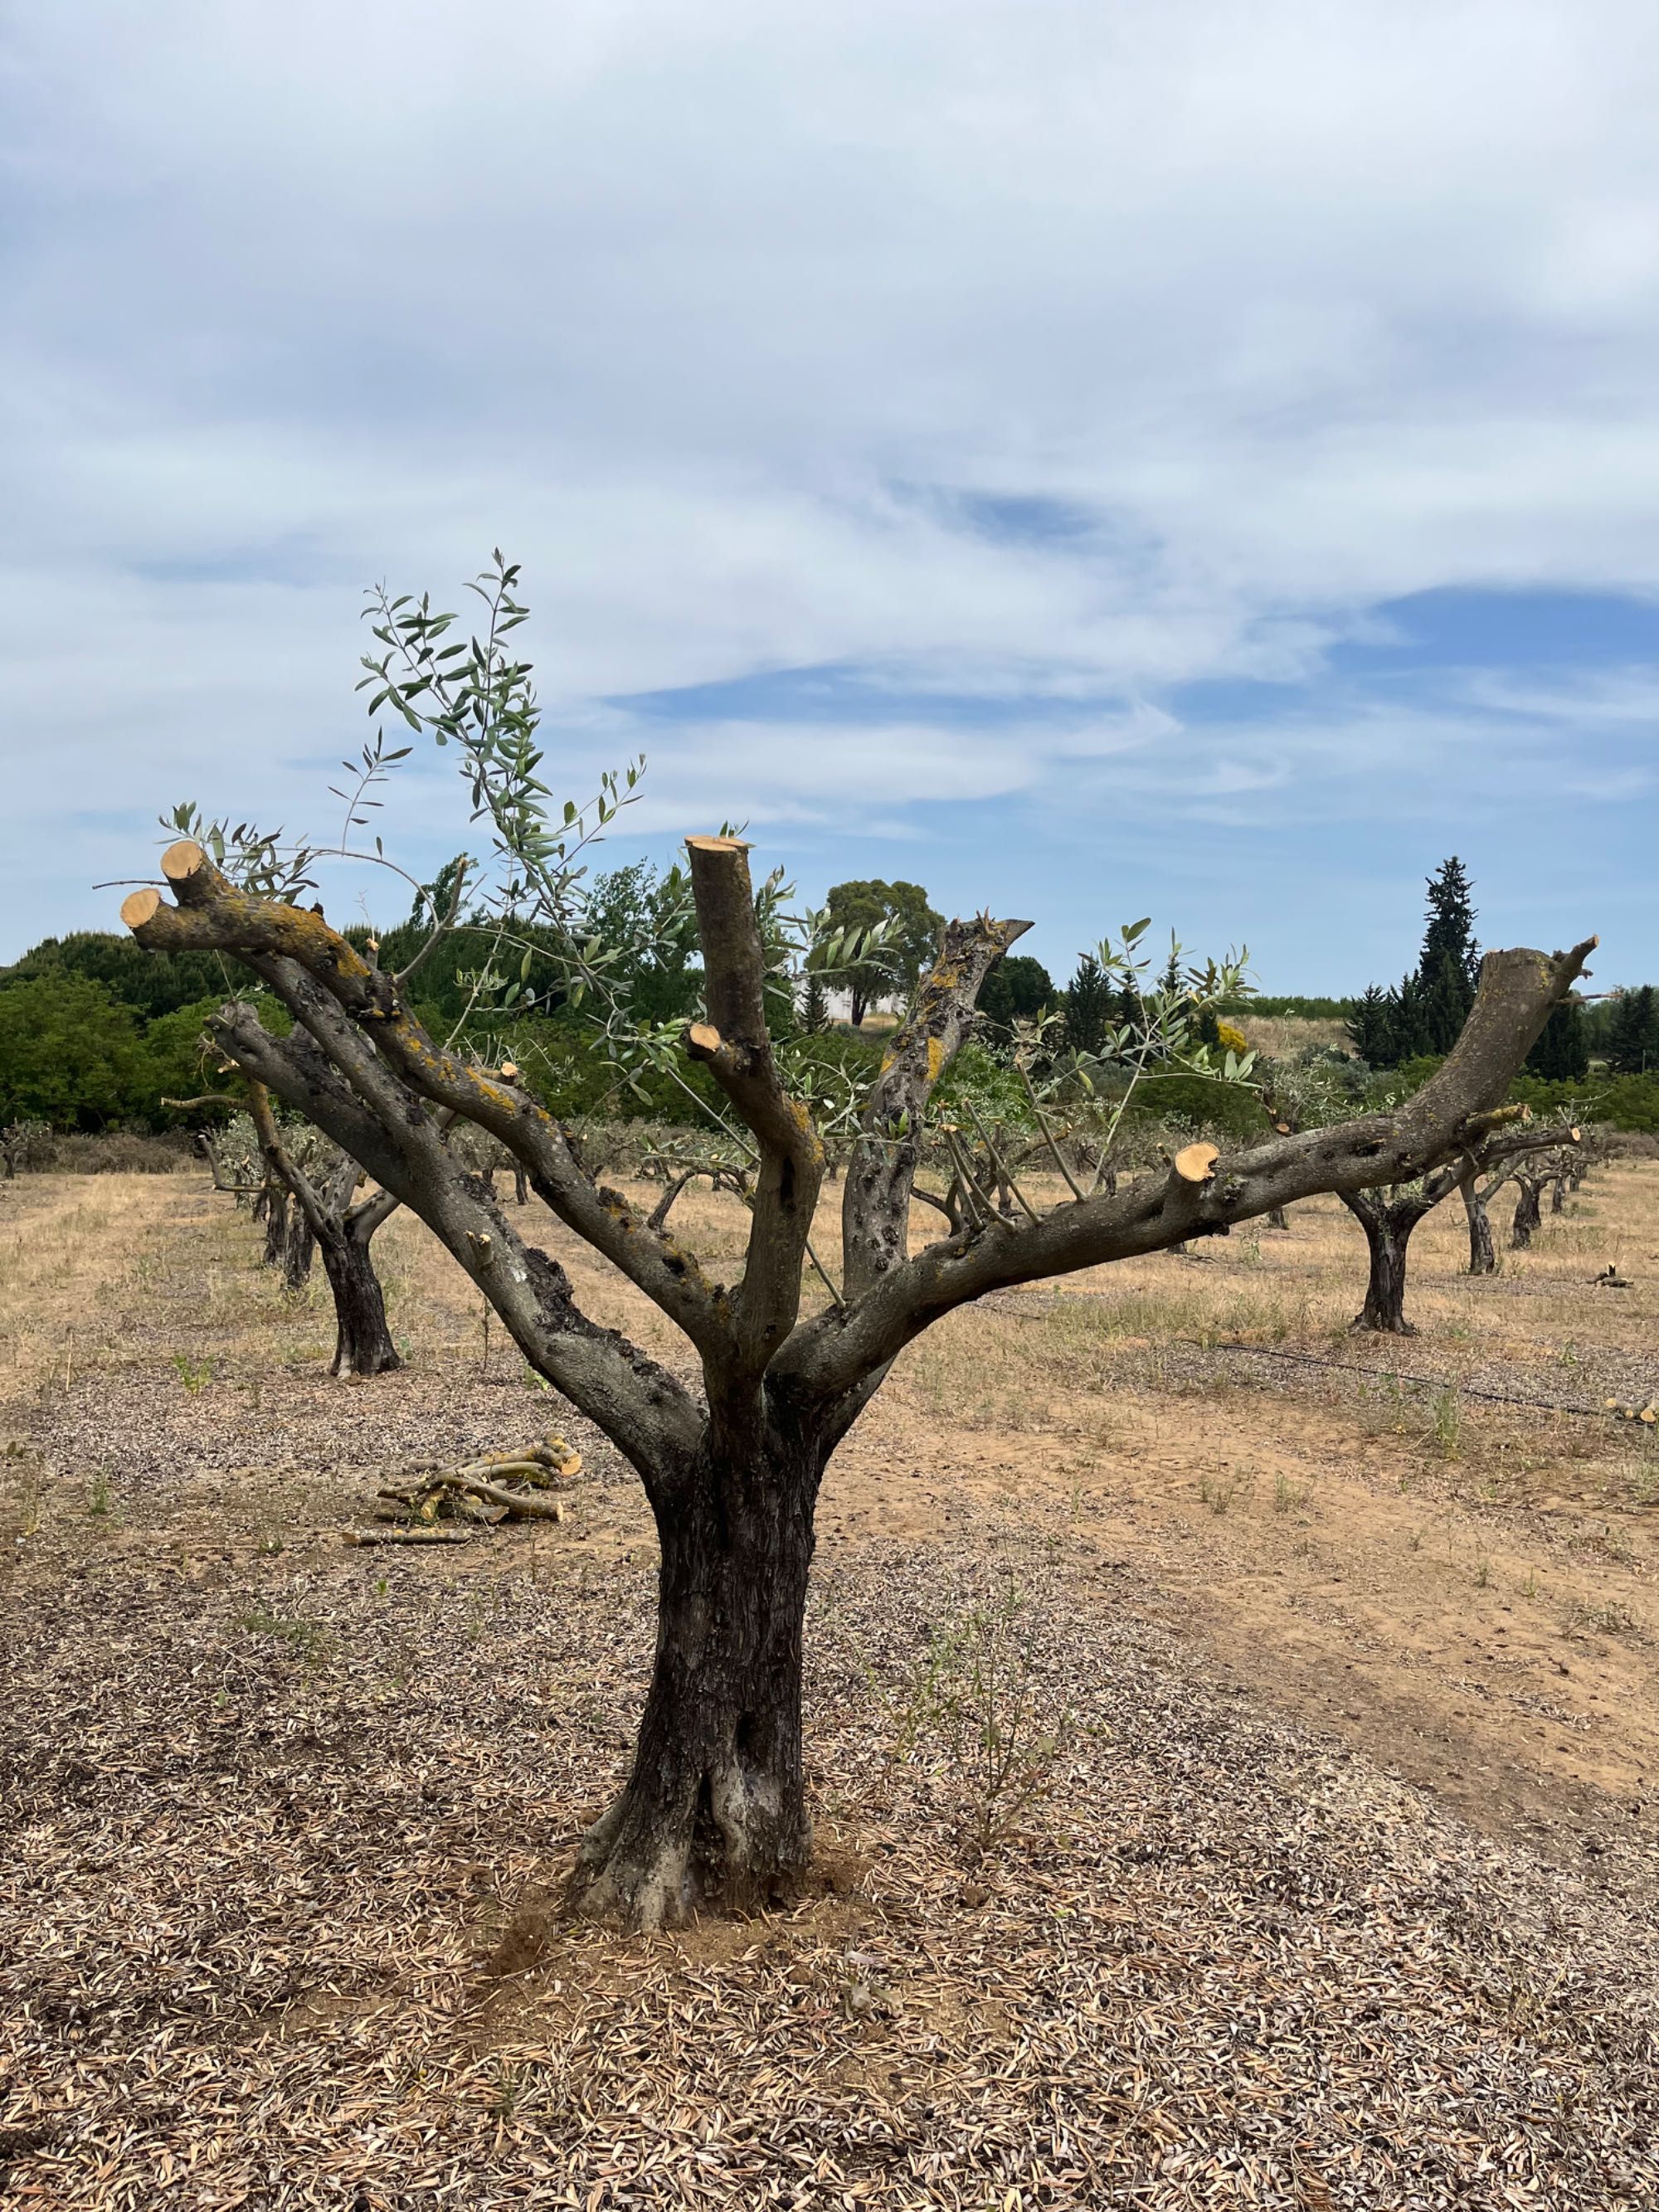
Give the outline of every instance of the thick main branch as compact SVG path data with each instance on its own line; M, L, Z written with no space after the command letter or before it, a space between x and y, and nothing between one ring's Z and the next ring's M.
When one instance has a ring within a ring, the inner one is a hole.
M525 1164L538 1192L558 1218L651 1297L705 1353L723 1347L726 1325L712 1287L672 1241L652 1231L617 1194L597 1189L576 1162L562 1127L524 1089L489 1078L434 1044L407 1006L396 978L372 966L317 913L259 899L231 884L193 841L180 841L162 854L162 870L179 903L169 907L153 889L137 890L123 904L122 919L145 948L163 951L214 949L240 955L262 975L261 960L286 960L308 976L374 1043L375 1053L421 1097L478 1123Z
M732 1367L726 1376L706 1358L712 1391L728 1381L741 1387L757 1379L798 1319L803 1265L823 1171L824 1152L805 1103L787 1095L777 1068L767 1023L765 952L755 911L746 845L735 838L709 836L686 840L705 970L706 1022L692 1024L686 1039L690 1056L706 1066L755 1138L759 1155L743 1282L732 1299Z
M1474 1007L1455 1049L1429 1084L1395 1110L1269 1141L1224 1158L1182 1156L1167 1176L1146 1176L1117 1196L1063 1205L1036 1224L1018 1227L992 1219L945 1239L882 1274L855 1306L818 1316L798 1330L779 1364L794 1385L813 1399L833 1401L886 1363L942 1313L988 1291L1158 1250L1327 1191L1340 1194L1415 1179L1468 1151L1510 1118L1501 1102L1550 1012L1571 988L1595 939L1565 955L1511 950L1487 955Z

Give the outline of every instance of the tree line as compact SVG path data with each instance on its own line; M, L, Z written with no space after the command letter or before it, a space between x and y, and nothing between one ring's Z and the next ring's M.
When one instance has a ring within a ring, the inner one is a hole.
M162 1103L199 1089L199 1040L212 1013L245 981L218 953L145 954L126 936L85 931L45 939L0 973L0 1123L42 1122L58 1131L163 1130L189 1118ZM1373 985L1356 999L1261 995L1206 1012L1205 1042L1218 1044L1231 1014L1342 1019L1357 1057L1400 1092L1419 1087L1449 1049L1472 1005L1480 960L1472 884L1455 855L1429 878L1425 933L1417 965L1389 990ZM841 933L884 931L878 954L839 966L833 981L852 1022L831 1021L830 984L811 964L768 1007L775 1033L812 1033L848 1069L874 1063L880 1046L866 1027L879 1004L903 1005L930 964L945 923L920 884L861 878L830 887L824 919ZM517 977L526 1012L515 1022L514 1048L544 1102L566 1118L624 1115L675 1123L696 1121L714 1094L706 1075L692 1067L669 1081L635 1072L624 1095L611 1061L595 1051L592 1026L567 1003L567 949L547 925L524 924ZM1619 1129L1659 1133L1659 993L1650 984L1589 1000L1577 995L1552 1012L1514 1094L1540 1110L1577 1105L1592 1088L1598 1119ZM584 908L590 925L623 953L614 982L646 1018L665 1024L690 1017L702 989L701 955L669 873L637 861L598 875ZM1009 1047L1017 1024L1054 1017L1055 1044L1085 1060L1099 1056L1112 1030L1133 1019L1133 994L1087 952L1063 988L1036 957L1010 951L990 970L981 990L977 1038L994 1053ZM489 995L479 988L499 958L499 931L483 915L459 922L420 974L413 1000L422 1025L436 1036L468 1038ZM342 931L344 939L392 970L411 961L454 887L446 870L404 921L378 938L362 926ZM1147 1100L1168 1120L1242 1127L1239 1105L1170 1070Z

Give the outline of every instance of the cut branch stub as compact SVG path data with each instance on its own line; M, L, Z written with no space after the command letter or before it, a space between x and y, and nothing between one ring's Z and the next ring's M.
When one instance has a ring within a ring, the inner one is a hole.
M1172 1163L1174 1173L1182 1181L1195 1185L1202 1185L1212 1180L1219 1154L1218 1147L1212 1143L1201 1140L1190 1144L1176 1153Z
M131 892L123 902L120 910L120 920L130 931L136 932L150 921L162 903L161 893L152 886L145 886Z
M801 1270L823 1174L824 1152L805 1104L788 1095L775 1062L767 1024L767 953L757 918L745 843L738 838L702 836L686 840L704 967L707 1020L692 1024L685 1038L688 1055L706 1066L757 1140L759 1153L744 1275L732 1305L733 1332L730 1348L705 1357L705 1381L713 1397L748 1389L793 1327L799 1312Z
M167 848L161 858L161 872L167 882L176 887L185 884L199 873L206 864L207 856L202 847L195 840L185 839L176 842Z

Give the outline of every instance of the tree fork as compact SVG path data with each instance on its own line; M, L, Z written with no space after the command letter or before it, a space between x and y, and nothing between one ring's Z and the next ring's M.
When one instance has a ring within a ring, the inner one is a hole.
M382 1289L373 1264L369 1244L375 1232L397 1206L397 1197L382 1191L356 1207L350 1203L359 1176L358 1164L345 1153L320 1189L283 1146L265 1085L255 1080L248 1085L249 1109L269 1171L282 1188L288 1227L288 1251L292 1255L296 1232L304 1235L305 1269L308 1273L313 1249L320 1251L336 1310L337 1342L330 1372L334 1377L368 1377L398 1369L403 1364L389 1332Z
M157 950L214 949L239 955L295 1016L294 1034L276 1039L240 1002L222 1010L213 1033L231 1060L312 1120L429 1226L501 1317L532 1366L610 1437L641 1476L661 1545L656 1659L629 1782L585 1840L570 1888L574 1905L647 1927L680 1922L703 1900L744 1905L786 1890L804 1871L810 1845L800 1726L801 1648L816 1500L823 1469L904 1346L948 1311L990 1291L1178 1245L1323 1191L1349 1194L1432 1173L1505 1123L1509 1081L1589 952L1489 954L1465 1032L1437 1074L1400 1109L1217 1157L1212 1149L1108 1194L1072 1199L1032 1221L972 1208L923 1251L908 1249L914 1176L930 1099L969 1030L984 975L1027 925L985 916L952 923L870 1091L842 1196L844 1294L803 1318L800 1286L824 1156L805 1104L787 1094L765 1030L765 968L744 845L725 837L689 843L708 1002L687 1042L744 1121L759 1152L744 1272L735 1291L715 1284L673 1239L589 1178L564 1133L526 1091L461 1065L426 1037L392 978L372 968L317 915L258 900L229 884L195 844L171 848L162 864L179 904L143 890L122 911L140 943ZM706 1408L675 1376L580 1310L562 1268L526 1242L441 1141L443 1115L473 1120L525 1165L538 1197L676 1323L701 1358Z

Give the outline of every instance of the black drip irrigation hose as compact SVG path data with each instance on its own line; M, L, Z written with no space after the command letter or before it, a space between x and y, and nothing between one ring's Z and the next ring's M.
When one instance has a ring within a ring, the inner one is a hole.
M1369 1379L1438 1390L1451 1389L1466 1396L1500 1405L1521 1407L1583 1418L1606 1419L1613 1408L1582 1407L1486 1390L1443 1377L1417 1376L1278 1348L1237 1342L1210 1342L1185 1336L1175 1336L1164 1340L1212 1353L1228 1352L1297 1363L1354 1374ZM993 1293L982 1302L999 1312L1012 1314L1019 1318L1034 1318L1054 1309L1047 1304L1022 1315L1018 1309L1025 1300L1016 1301L1004 1294Z
M1522 1407L1584 1418L1606 1419L1608 1408L1586 1407L1486 1390L1446 1378L1416 1376L1277 1348L1233 1342L1207 1343L1185 1336L1169 1340L1206 1352L1243 1352L1250 1356L1291 1361L1425 1389L1456 1390L1459 1395L1502 1405Z

